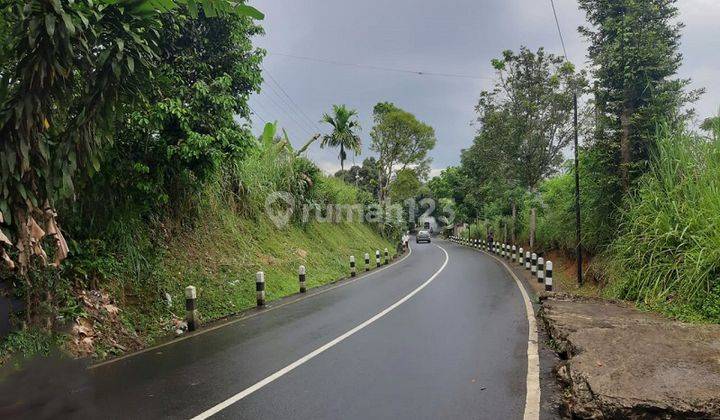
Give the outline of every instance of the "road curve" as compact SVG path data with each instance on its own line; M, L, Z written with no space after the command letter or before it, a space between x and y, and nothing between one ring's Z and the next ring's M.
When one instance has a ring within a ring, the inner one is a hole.
M94 405L104 418L203 418L277 418L314 419L390 418L399 419L436 418L523 418L526 396L528 324L523 296L514 281L497 261L476 251L443 241L414 245L411 255L394 265L328 291L176 343L97 367L91 371Z

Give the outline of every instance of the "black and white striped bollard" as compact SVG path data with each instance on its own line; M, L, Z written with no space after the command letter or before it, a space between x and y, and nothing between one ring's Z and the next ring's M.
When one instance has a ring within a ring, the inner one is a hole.
M256 273L256 283L257 305L259 307L265 306L265 279L264 272L260 271Z
M355 277L356 275L355 258L352 254L350 257L350 273L351 277Z
M517 260L518 264L522 267L524 264L524 250L521 246L518 251L518 258Z
M531 258L531 274L532 276L536 276L537 274L537 255L536 253L532 253Z
M385 256L384 264L387 265L389 264L389 255L388 248L385 248L384 251L384 258Z
M306 291L306 269L304 265L300 265L298 270L299 280L299 289L300 293L305 293Z
M526 251L525 256L525 268L526 270L530 270L530 261L531 255L529 251Z
M514 263L516 262L517 254L517 249L515 245L512 245L511 251L512 253L511 257L511 261Z
M186 306L186 320L188 331L195 331L197 326L197 320L196 297L197 297L196 290L195 286L188 286L185 288Z
M548 260L545 265L545 291L553 291L552 276L553 266L552 261Z
M545 264L544 259L543 257L539 257L537 261L537 275L538 283L544 283L545 273Z
M375 257L376 255L376 266L379 267L381 266L380 254L380 250L376 250Z
M365 267L365 271L369 271L370 269L370 258L369 253L365 253L364 255Z

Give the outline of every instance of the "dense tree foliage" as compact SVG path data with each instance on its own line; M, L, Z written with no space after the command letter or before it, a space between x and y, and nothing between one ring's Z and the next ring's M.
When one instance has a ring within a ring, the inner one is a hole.
M58 225L56 207L59 200L77 195L76 185L80 177L99 172L105 147L113 138L116 110L144 95L143 87L153 76L154 67L162 61L160 32L163 28L162 14L187 10L193 18L199 14L236 16L245 15L263 16L253 8L229 1L98 1L30 0L3 6L2 32L10 35L1 51L0 84L0 155L0 212L9 234L1 234L4 243L2 253L9 266L18 265L23 274L35 256L43 265L48 259L44 238L50 241L55 266L68 255L68 245ZM4 245L16 244L8 256Z
M492 90L482 92L476 109L478 113L478 131L472 146L463 152L461 171L467 180L465 187L467 192L463 198L462 214L474 218L497 214L511 215L511 231L514 238L517 207L526 191L536 192L541 181L557 171L562 161L562 151L572 140L573 128L572 124L573 94L583 89L586 84L584 74L576 73L573 66L560 57L545 53L543 49L533 52L523 47L519 52L505 51L501 58L493 60L492 64L498 75L498 80ZM531 244L534 239L531 232Z
M355 185L364 190L372 194L373 197L377 197L379 193L379 168L377 159L374 157L369 157L364 159L361 166L354 165L347 170L343 170L336 172L335 176L342 179L349 184Z
M579 28L590 44L588 54L592 67L594 103L597 117L593 142L603 153L597 157L603 160L598 166L608 177L606 193L618 203L622 192L627 192L633 180L647 168L648 160L653 147L658 123L667 123L678 128L688 116L682 107L695 99L700 92L685 92L690 80L677 78L676 74L682 62L682 56L679 51L681 29L684 25L678 21L677 0L654 0L650 1L630 0L579 0L580 8L586 12L589 25Z
M372 140L371 149L378 154L378 160L380 168L380 192L379 197L382 202L388 197L389 187L396 170L412 169L420 180L427 177L431 160L427 153L434 148L437 141L432 127L420 121L412 114L397 107L391 103L379 103L374 106L373 115L375 124L370 134Z

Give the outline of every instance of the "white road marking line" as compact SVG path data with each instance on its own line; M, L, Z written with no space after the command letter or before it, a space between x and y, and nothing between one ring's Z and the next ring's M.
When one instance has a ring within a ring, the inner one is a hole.
M393 262L386 266L372 270L356 277L322 289L313 291L310 289L306 295L280 304L270 304L263 310L238 317L230 316L230 319L214 326L201 329L187 335L182 336L173 340L130 353L111 359L93 364L88 367L89 370L130 358L165 347L173 345L188 339L194 338L206 333L238 323L264 314L271 311L306 300L323 294L335 289L346 286L367 278L382 271L395 266L407 258L412 254L412 249L408 244L408 253L398 260Z
M408 294L369 319L308 354L240 392L220 403L212 407L192 418L192 420L198 420L205 419L217 413L257 391L285 375L329 349L335 346L351 336L375 322L413 297L431 283L445 268L449 260L449 256L446 250L438 245L434 245L443 251L445 255L445 260L440 268L427 280Z
M541 393L539 381L540 370L539 365L538 336L537 326L534 311L528 294L521 281L503 260L493 255L481 250L476 250L498 260L513 278L523 297L529 329L528 332L528 340L527 357L528 361L526 381L526 399L524 413L524 420L538 420L540 413L540 397Z

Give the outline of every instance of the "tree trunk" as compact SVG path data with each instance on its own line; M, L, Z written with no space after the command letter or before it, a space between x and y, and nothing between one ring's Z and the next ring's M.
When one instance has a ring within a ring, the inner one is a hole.
M517 213L516 205L515 201L512 202L512 206L511 237L512 243L515 244L516 242L516 236L515 232L516 222L516 211Z
M508 226L507 221L506 221L503 226L503 243L507 243L507 228Z
M344 171L344 157L345 155L344 146L341 142L340 149L340 153L341 167L341 171Z
M530 250L533 250L535 245L535 241L536 219L536 210L533 206L531 209L530 216L529 240L529 244Z
M632 159L631 153L630 132L630 121L632 110L629 106L625 106L620 118L621 124L620 147L621 159L620 168L621 184L624 191L627 192L630 185L630 176L629 172Z

